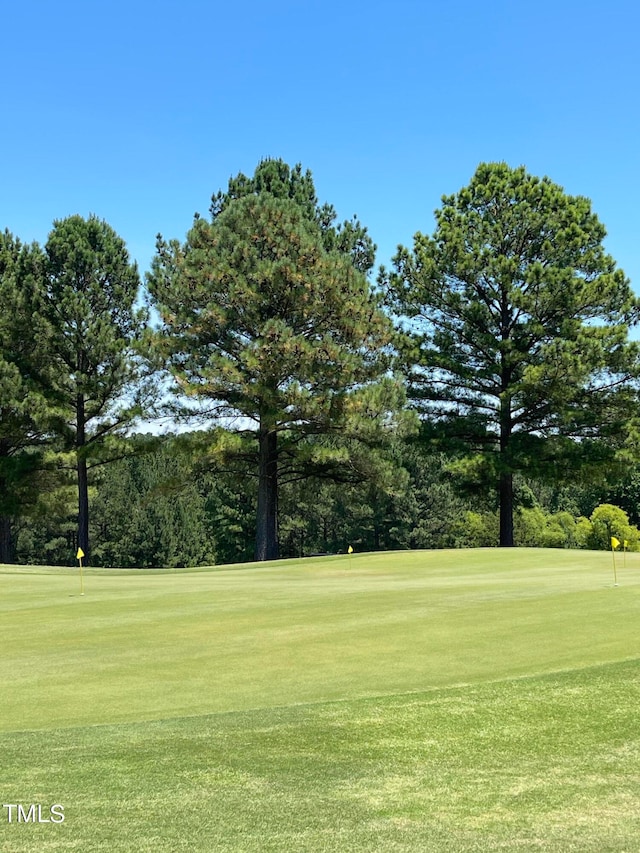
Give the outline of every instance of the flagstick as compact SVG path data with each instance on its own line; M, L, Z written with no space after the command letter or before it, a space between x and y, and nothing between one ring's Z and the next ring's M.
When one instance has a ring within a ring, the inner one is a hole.
M612 557L613 561L614 579L614 586L616 587L618 586L617 579L616 565L615 558L615 549L612 544Z
M80 576L80 589L81 587L80 595L84 596L83 580L82 563L82 559L85 555L84 551L79 547L78 548L76 556L79 562Z

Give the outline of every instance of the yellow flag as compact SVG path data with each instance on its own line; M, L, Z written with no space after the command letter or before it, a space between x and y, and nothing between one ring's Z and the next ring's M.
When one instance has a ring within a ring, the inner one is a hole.
M83 578L82 563L82 559L85 555L83 550L78 546L77 554L76 556L79 562L80 586L80 595L84 597Z
M616 549L620 546L620 542L616 537L612 536L611 539L611 545L612 549Z
M350 545L349 544L348 550L348 554L352 554L353 552L353 547Z
M628 549L629 545L629 544L628 540L624 540L623 545L623 546L625 550Z

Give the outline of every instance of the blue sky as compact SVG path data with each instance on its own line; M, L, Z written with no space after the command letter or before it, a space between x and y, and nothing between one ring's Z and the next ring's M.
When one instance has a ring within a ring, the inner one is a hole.
M640 6L633 0L559 0L412 2L244 0L228 3L209 2L24 0L3 6L0 34L2 184L0 190L0 223L25 240L45 241L54 218L95 213L117 229L144 272L153 254L156 233L183 239L196 211L207 214L210 196L238 172L252 173L259 159L273 155L312 170L320 200L333 203L342 219L357 213L378 245L377 262L388 265L398 243L410 244L415 231L431 232L441 197L467 184L479 162L503 160L554 180L570 193L588 196L608 232L607 247L640 293L640 235L638 225L640 126Z

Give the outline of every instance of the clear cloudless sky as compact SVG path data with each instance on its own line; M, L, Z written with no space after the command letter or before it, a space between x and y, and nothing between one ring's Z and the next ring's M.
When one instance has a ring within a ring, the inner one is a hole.
M215 0L109 0L24 0L3 3L0 25L0 145L3 173L0 189L0 224L24 240L44 242L55 218L93 213L107 220L125 240L144 273L154 253L155 234L183 239L196 211L207 214L210 196L240 171L251 174L261 158L274 156L312 170L319 199L334 204L341 219L357 214L378 245L377 261L388 266L398 243L410 245L415 231L432 232L440 198L466 185L480 161L504 161L560 183L568 193L588 196L608 232L607 247L640 293L640 235L637 222L640 193L640 5L634 0L472 0L369 2L358 0L238 0L222 3Z

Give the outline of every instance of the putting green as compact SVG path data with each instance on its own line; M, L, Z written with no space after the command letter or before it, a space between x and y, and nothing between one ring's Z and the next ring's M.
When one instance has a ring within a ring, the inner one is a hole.
M407 693L574 669L635 658L639 655L640 555L627 555L625 567L618 557L618 587L614 587L611 556L597 551L491 550L378 553L210 569L163 572L84 570L84 596L80 596L78 570L0 567L0 676L5 687L0 700L0 731L159 719Z

